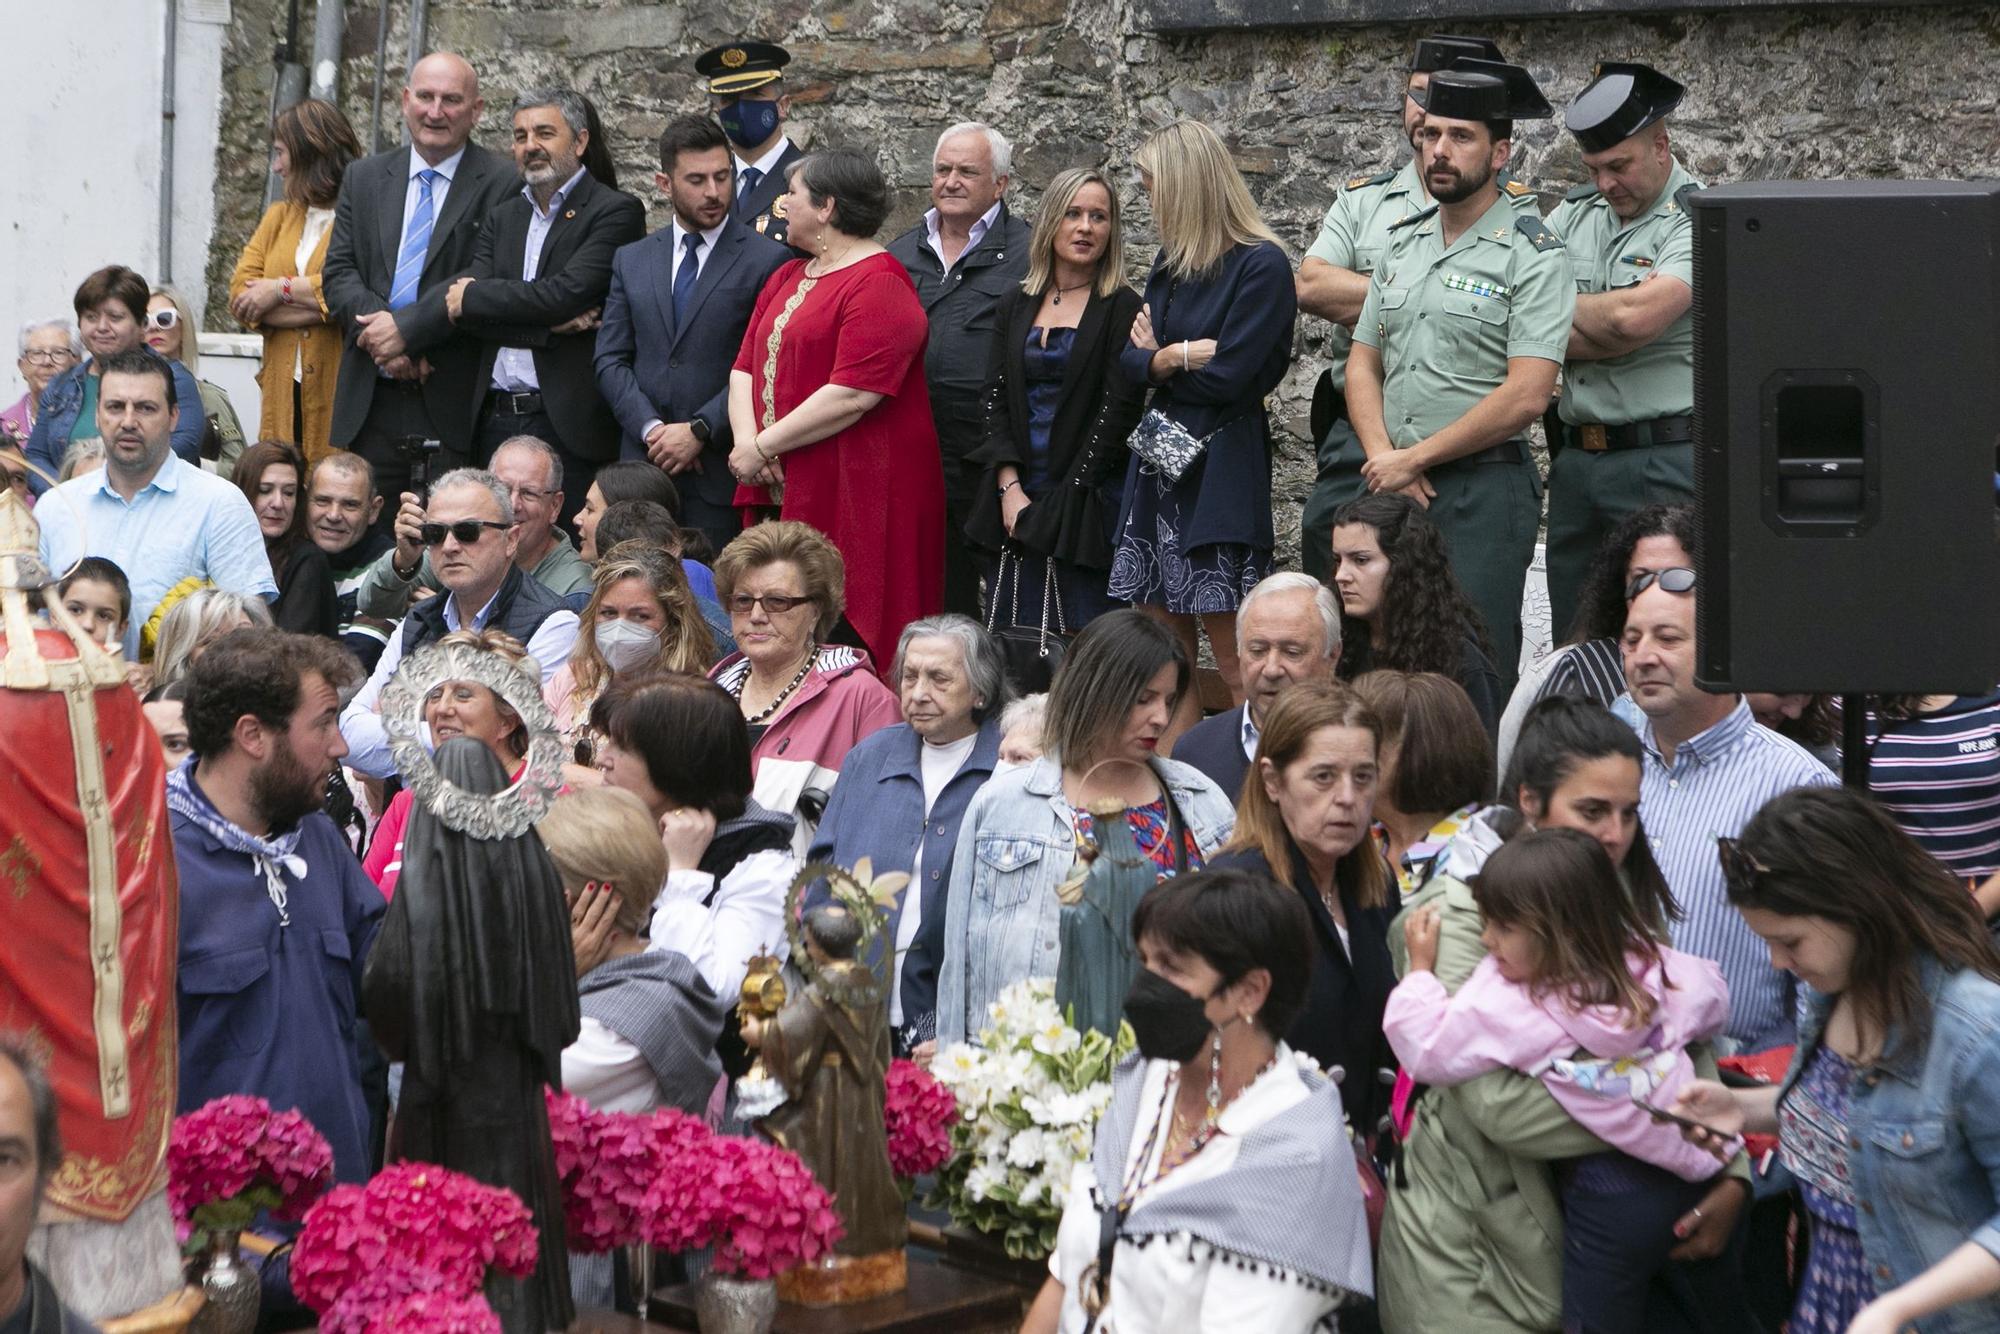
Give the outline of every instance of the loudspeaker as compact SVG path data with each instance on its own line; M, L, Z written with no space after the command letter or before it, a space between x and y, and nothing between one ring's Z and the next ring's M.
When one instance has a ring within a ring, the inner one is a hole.
M1694 233L1695 456L1699 525L1696 679L1713 690L1984 694L2000 682L2000 542L1996 542L1995 473L2000 437L2000 182L1746 182L1703 190L1690 197Z

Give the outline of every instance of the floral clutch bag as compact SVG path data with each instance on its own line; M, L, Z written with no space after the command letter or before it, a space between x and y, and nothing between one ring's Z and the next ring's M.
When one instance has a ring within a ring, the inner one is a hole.
M1147 409L1129 438L1128 447L1147 464L1167 477L1171 483L1178 483L1187 470L1201 457L1214 432L1197 438L1182 425L1158 409Z

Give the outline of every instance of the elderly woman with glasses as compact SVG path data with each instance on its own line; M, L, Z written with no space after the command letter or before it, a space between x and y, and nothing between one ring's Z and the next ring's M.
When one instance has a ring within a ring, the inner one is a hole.
M877 873L909 872L913 881L891 910L877 947L888 955L873 961L889 983L890 1021L900 1051L934 1050L937 980L943 937L943 905L961 821L973 796L993 774L1001 746L1001 716L1009 700L1004 659L996 639L982 626L964 615L948 614L914 621L904 630L890 675L898 689L903 721L867 737L850 752L807 859L850 868L866 856Z
M900 719L897 699L877 677L866 650L828 642L842 618L846 569L840 552L819 532L805 523L782 521L755 525L733 540L716 560L715 573L720 602L729 615L738 650L715 666L710 677L736 700L750 734L759 800L774 810L796 811L805 792L825 792L855 743Z
M82 356L82 345L73 323L62 318L28 322L21 328L17 367L28 389L21 399L0 413L0 434L17 445L24 445L32 433L41 395L57 375L73 366Z

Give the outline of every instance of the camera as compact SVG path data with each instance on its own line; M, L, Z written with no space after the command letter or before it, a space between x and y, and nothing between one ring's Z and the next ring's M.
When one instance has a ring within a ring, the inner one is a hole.
M410 435L397 438L396 447L408 466L410 490L422 497L428 492L434 465L442 450L442 441L418 435Z

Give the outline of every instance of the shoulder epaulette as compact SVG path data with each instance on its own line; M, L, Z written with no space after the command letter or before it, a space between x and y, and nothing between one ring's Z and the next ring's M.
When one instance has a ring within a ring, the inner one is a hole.
M1538 217L1531 214L1519 214L1516 219L1516 228L1538 252L1565 247L1561 237Z
M1370 176L1356 176L1347 181L1344 188L1348 190L1353 190L1385 183L1395 178L1397 172L1392 169Z
M1595 197L1599 192L1598 187L1591 183L1585 183L1568 191L1564 196L1565 202L1576 202Z
M1673 204L1684 214L1689 212L1689 197L1695 192L1705 187L1698 182L1689 182L1674 193Z
M1429 207L1400 219L1390 225L1388 230L1394 231L1428 218L1437 212L1439 206L1434 204Z
M1506 193L1510 196L1517 199L1526 196L1532 196L1537 194L1532 188L1517 180L1509 179L1504 182L1503 187Z

